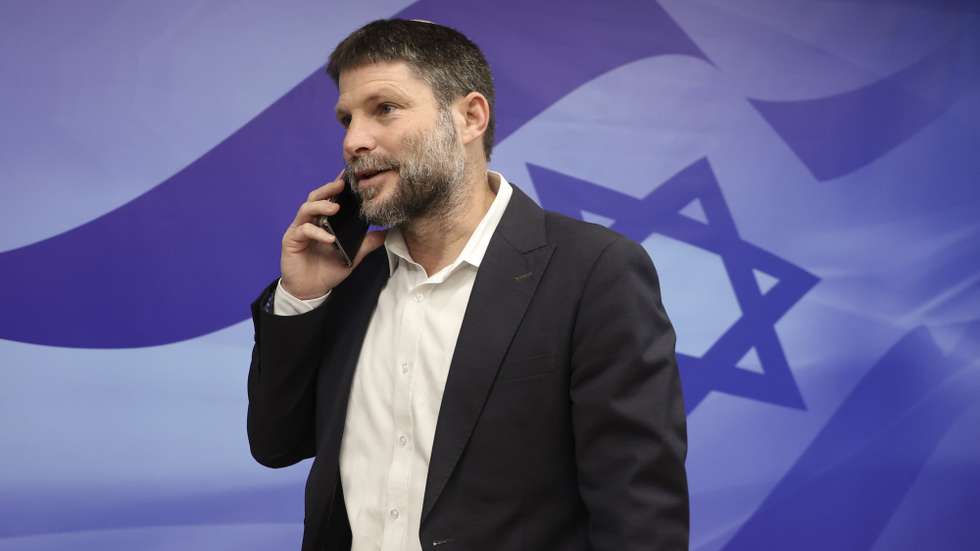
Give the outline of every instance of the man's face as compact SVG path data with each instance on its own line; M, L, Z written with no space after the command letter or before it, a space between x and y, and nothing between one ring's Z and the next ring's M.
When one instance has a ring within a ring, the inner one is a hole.
M344 155L353 188L362 198L362 215L372 224L393 227L422 216L443 213L448 210L461 187L465 166L464 152L449 111L440 107L427 83L418 78L404 62L374 64L342 72L339 82L340 95L337 106L338 118L347 130L344 141Z

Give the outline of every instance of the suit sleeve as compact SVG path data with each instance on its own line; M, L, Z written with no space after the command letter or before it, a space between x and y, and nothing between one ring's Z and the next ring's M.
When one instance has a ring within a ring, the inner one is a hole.
M284 467L313 456L315 452L315 437L314 433L316 380L319 363L323 357L327 319L325 306L306 313L290 316L276 316L263 307L277 287L273 282L251 306L255 335L247 386L248 399L247 432L251 453L258 462L269 467Z
M606 247L593 266L582 297L575 323L570 393L580 493L589 512L589 536L595 551L688 550L689 528L689 503L685 468L686 446L686 420L675 353L675 334L662 304L657 275L649 256L642 247L624 238L619 238Z

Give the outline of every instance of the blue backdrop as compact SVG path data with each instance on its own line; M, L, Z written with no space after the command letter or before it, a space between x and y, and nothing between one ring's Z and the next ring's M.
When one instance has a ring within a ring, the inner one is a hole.
M494 69L498 92L498 144L491 164L547 208L609 226L644 244L659 268L667 310L675 322L689 418L693 548L699 550L980 549L980 463L980 109L980 10L973 0L782 1L461 2L446 0L362 2L93 2L5 2L0 9L0 279L0 442L0 550L102 549L298 549L307 463L272 472L252 462L245 437L245 381L252 339L247 305L277 273L280 236L308 191L334 176L341 166L341 130L331 115L337 91L320 69L330 50L347 33L369 20L398 14L456 26L482 46Z

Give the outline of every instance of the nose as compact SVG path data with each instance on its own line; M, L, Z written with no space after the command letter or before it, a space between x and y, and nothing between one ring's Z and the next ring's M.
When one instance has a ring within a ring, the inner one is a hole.
M376 145L376 141L367 123L356 118L352 118L346 130L343 142L343 148L345 159L348 163L355 158L369 153L375 149Z

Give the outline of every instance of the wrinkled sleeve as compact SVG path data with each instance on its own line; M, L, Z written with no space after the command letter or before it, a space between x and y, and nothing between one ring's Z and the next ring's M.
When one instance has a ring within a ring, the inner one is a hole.
M316 381L319 364L323 356L327 326L327 309L326 305L291 315L276 315L269 311L277 285L273 283L250 305L255 335L247 383L248 404L247 421L247 432L251 453L258 462L269 467L284 467L313 456L315 452L315 437L314 433Z
M589 535L595 551L688 550L689 530L689 502L685 467L686 449L686 419L675 352L675 334L662 303L657 273L647 252L637 244L622 237L607 246L592 267L579 307L575 323L570 392L580 493L589 512Z

